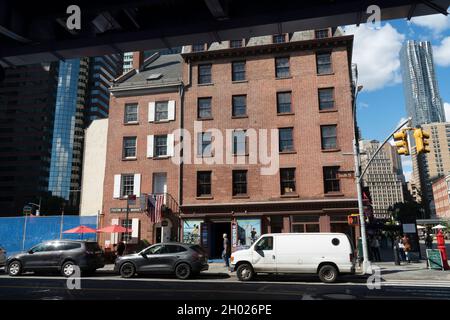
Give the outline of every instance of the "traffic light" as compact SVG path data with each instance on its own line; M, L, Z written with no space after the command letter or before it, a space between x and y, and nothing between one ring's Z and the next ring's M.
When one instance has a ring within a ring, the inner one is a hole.
M397 147L397 153L401 155L409 155L409 150L408 139L407 130L403 130L399 132L398 132L393 135L396 147Z
M360 225L359 224L359 214L352 214L347 217L348 219L348 224L352 226Z
M424 131L420 128L414 130L414 135L416 146L416 150L417 154L422 153L428 153L430 152L428 139L430 138L430 134Z

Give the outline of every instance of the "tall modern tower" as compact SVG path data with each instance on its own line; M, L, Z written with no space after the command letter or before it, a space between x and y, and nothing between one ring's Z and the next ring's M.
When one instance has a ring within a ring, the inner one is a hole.
M407 112L409 117L411 117L413 126L417 127L432 123L441 123L446 121L442 100L440 96L434 68L432 48L430 42L426 41L407 41L402 47L400 55L404 92ZM433 196L429 171L428 158L421 154L416 153L414 147L414 139L411 139L413 149L411 153L413 165L413 183L418 187L427 217L434 215Z
M408 115L412 120L414 126L436 122L445 122L445 115L442 101L440 96L435 74L433 59L432 48L430 42L426 41L414 41L410 40L403 45L400 55L401 66L406 107Z

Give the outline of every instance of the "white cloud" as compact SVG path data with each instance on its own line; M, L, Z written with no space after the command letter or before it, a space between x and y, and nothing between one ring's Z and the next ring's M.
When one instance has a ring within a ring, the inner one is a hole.
M439 34L446 30L446 29L450 29L450 16L446 16L442 14L436 14L434 15L430 15L418 17L414 17L411 19L411 23L421 27L424 27L430 30L435 34Z
M405 177L405 181L407 181L407 182L411 180L412 172L413 171L407 171L405 169L403 173Z
M445 116L447 122L450 122L450 103L445 102L444 104Z
M358 64L359 83L363 85L365 91L372 91L380 89L384 87L401 82L400 71L400 65L399 54L405 35L400 33L388 23L379 29L369 28L364 24L357 28L355 25L345 27L345 33L350 34L354 34L353 62Z
M433 48L433 52L434 60L436 64L444 67L450 66L450 36L445 38L444 38L438 46L434 46Z
M412 173L412 161L410 157L408 157L402 156L401 159L402 163L403 173L405 177L405 180L408 181L410 180Z

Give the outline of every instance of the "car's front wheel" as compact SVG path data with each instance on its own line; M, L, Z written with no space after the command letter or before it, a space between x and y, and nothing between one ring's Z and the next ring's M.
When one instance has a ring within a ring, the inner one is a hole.
M120 273L121 277L125 278L129 278L133 277L136 271L135 267L132 263L128 262L124 262L120 268Z
M11 276L19 276L22 272L22 266L20 262L18 261L12 261L8 266L8 274Z
M246 263L239 265L239 266L236 271L237 272L237 276L240 281L249 281L253 279L255 273L251 265L247 263Z
M191 267L186 263L181 263L177 265L175 270L175 274L178 279L184 280L190 277L192 272Z

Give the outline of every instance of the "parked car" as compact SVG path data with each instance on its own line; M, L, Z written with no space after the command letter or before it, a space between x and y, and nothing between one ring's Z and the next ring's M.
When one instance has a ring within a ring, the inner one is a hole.
M260 237L249 249L237 251L232 254L230 260L232 270L237 272L238 279L242 281L249 281L258 273L288 274L299 273L318 274L319 278L324 282L335 282L339 274L351 273L355 273L355 263L353 255L353 248L347 235L340 233L281 233L279 234L266 234Z
M115 271L120 274L123 278L128 278L132 277L136 274L154 273L155 274L173 274L180 279L186 279L193 275L197 275L202 271L208 269L208 261L206 252L198 245L178 243L158 243L146 248L138 253L131 254L119 257L115 260Z
M78 266L82 272L90 273L104 266L104 254L97 242L72 240L55 240L41 243L35 246L26 252L17 254L7 258L7 271L10 276L17 276L26 271L57 271L61 272L63 276L69 277L75 273L75 266Z
M7 257L7 253L5 249L4 248L0 246L0 267L4 267L6 264Z

